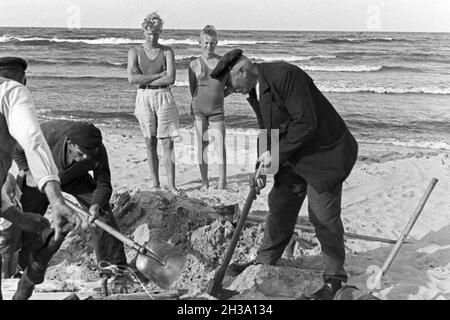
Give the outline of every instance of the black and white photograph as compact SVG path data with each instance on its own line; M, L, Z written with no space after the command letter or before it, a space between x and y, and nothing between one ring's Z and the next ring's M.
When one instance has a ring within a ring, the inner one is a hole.
M0 300L102 300L177 301L166 314L182 319L258 317L267 318L281 314L280 300L296 307L307 306L311 300L450 300L450 2L446 0L260 0L0 0Z

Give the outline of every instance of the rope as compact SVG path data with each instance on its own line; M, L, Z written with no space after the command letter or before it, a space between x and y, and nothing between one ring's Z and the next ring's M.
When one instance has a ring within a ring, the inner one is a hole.
M146 288L142 281L141 281L137 275L134 270L127 266L119 265L115 265L105 261L100 261L98 264L101 269L105 270L109 270L115 275L126 274L129 276L133 283L136 283L140 285L145 292L152 300L156 300Z

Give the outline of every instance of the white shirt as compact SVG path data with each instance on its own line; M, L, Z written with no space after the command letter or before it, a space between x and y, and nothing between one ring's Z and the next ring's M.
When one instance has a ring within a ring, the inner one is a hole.
M33 99L30 92L24 85L12 80L0 78L0 114L3 114L7 122L9 133L24 150L32 175L38 186L41 190L48 181L55 181L59 182L58 174L58 170L55 164L49 147L43 135L39 125ZM0 137L0 141L4 139L6 142L7 137Z
M260 89L259 91L260 85L259 81L258 79L255 86L256 95L258 102L260 99Z

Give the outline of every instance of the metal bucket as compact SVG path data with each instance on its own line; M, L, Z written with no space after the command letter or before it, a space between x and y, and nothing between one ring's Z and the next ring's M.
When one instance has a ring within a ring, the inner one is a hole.
M373 295L373 294L359 290L357 287L353 286L343 286L342 288L337 291L335 295L333 300L381 300Z

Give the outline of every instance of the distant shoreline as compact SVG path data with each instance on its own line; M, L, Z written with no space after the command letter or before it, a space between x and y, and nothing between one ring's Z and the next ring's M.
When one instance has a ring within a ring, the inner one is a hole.
M374 30L297 30L275 29L235 29L217 28L220 30L234 32L246 31L251 32L300 32L298 33L307 32L315 32L319 33L323 32L336 33L365 33L370 34L372 33L377 34L396 33L419 34L450 34L450 30L448 31L434 31L430 32L416 31L408 31L378 30L380 31ZM3 28L30 29L58 29L56 30L64 29L73 30L74 32L78 31L87 30L103 30L101 29L110 30L127 30L131 31L142 30L139 28L128 28L106 27L85 27L78 29L69 28L62 26L45 26L47 27L37 26L26 27L24 26L0 26L0 29ZM201 29L187 28L166 28L165 31L175 31L179 30L200 32Z

